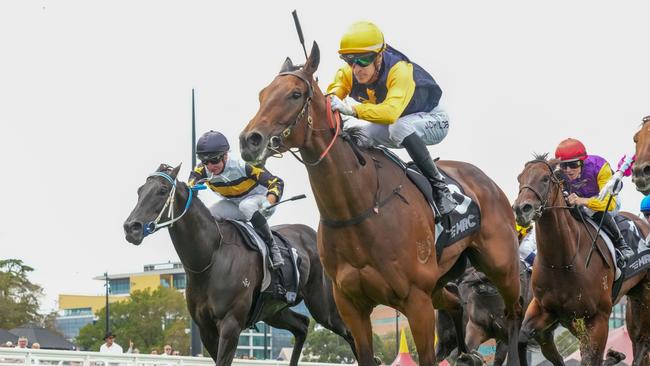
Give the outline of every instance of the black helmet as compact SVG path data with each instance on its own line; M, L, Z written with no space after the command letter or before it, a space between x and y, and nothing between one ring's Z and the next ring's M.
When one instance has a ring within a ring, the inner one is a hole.
M228 142L225 136L221 133L216 131L210 130L202 135L198 140L196 148L196 153L200 160L208 160L211 158L221 156L225 153L229 151L230 147Z

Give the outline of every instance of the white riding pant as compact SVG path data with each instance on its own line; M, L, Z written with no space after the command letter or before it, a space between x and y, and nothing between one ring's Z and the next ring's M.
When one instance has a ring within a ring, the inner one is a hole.
M529 232L522 240L519 246L519 255L522 260L530 267L532 267L536 256L537 250L535 229L529 231Z
M426 145L434 145L439 143L445 138L448 133L449 125L449 116L439 105L430 112L420 112L403 116L392 124L383 124L373 123L352 117L347 118L345 123L346 127L359 127L362 131L371 141L375 145L382 145L391 148L402 148L401 143L408 136L415 132L424 141Z
M234 199L223 199L212 205L209 209L213 217L220 219L231 219L245 221L250 221L255 212L259 211L267 200L266 195L251 195L240 198ZM261 211L266 218L270 217L276 208L272 208L269 213L265 210Z

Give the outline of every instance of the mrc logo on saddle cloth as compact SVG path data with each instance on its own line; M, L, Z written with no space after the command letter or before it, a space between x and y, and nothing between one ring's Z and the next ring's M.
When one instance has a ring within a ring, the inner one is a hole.
M435 241L437 258L441 257L442 250L447 247L477 231L480 228L481 218L479 206L469 197L465 194L461 185L456 181L445 173L442 167L440 170L455 200L459 203L453 211L445 215L437 215L436 220ZM381 151L392 161L405 170L405 172L410 179L422 193L432 208L436 213L432 188L427 178L422 175L413 163L406 163L394 153L386 148L382 147L375 147Z
M259 252L262 257L262 262L263 278L259 296L255 301L251 309L247 326L252 326L258 321L261 316L262 309L265 305L270 306L269 302L273 302L272 306L276 312L281 308L293 306L302 301L298 293L298 286L300 282L300 273L298 269L300 258L296 249L292 247L289 241L277 232L273 231L281 253L285 263L274 271L269 270L269 263L270 259L266 244L263 241L257 234L250 224L246 222L229 219L223 221L231 223L242 237L248 248Z

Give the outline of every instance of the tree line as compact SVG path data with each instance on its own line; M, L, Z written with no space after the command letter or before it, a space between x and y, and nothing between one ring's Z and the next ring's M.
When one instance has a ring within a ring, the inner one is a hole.
M141 353L149 353L153 350L160 351L164 344L170 344L184 355L189 355L190 337L187 331L190 323L190 318L183 295L174 289L159 287L158 288L135 291L122 301L111 303L109 307L110 330L117 336L116 341L126 349L131 340ZM58 332L55 325L56 311L45 314L39 313L40 300L43 295L43 288L28 279L28 274L35 270L18 259L0 260L0 328L11 329L29 324L34 324ZM304 352L305 360L318 362L345 363L354 363L354 358L349 346L344 340L330 331L318 326L312 318ZM95 315L95 321L81 328L79 335L74 341L81 350L97 351L103 342L103 338L106 327L106 309L102 308ZM393 332L380 337L374 333L375 354L385 362L391 362L396 356L395 340L397 335ZM412 356L417 360L412 335L407 331L407 340Z

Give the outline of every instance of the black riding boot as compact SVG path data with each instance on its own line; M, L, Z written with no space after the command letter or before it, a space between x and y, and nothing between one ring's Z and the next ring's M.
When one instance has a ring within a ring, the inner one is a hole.
M621 254L625 263L635 254L631 248L629 247L621 233L619 228L615 221L614 216L608 213L597 211L593 216L596 220L600 220L603 215L605 216L603 223L603 228L607 230L612 236L613 243L615 247Z
M258 235L263 239L266 244L270 254L271 260L271 266L274 270L285 264L283 259L279 248L273 237L271 230L265 217L259 212L255 212L250 221Z
M425 144L422 140L416 133L412 133L402 141L402 145L407 151L409 155L425 177L429 180L433 188L434 197L436 201L436 205L441 214L446 214L452 211L458 204L453 197L442 175L433 161Z

